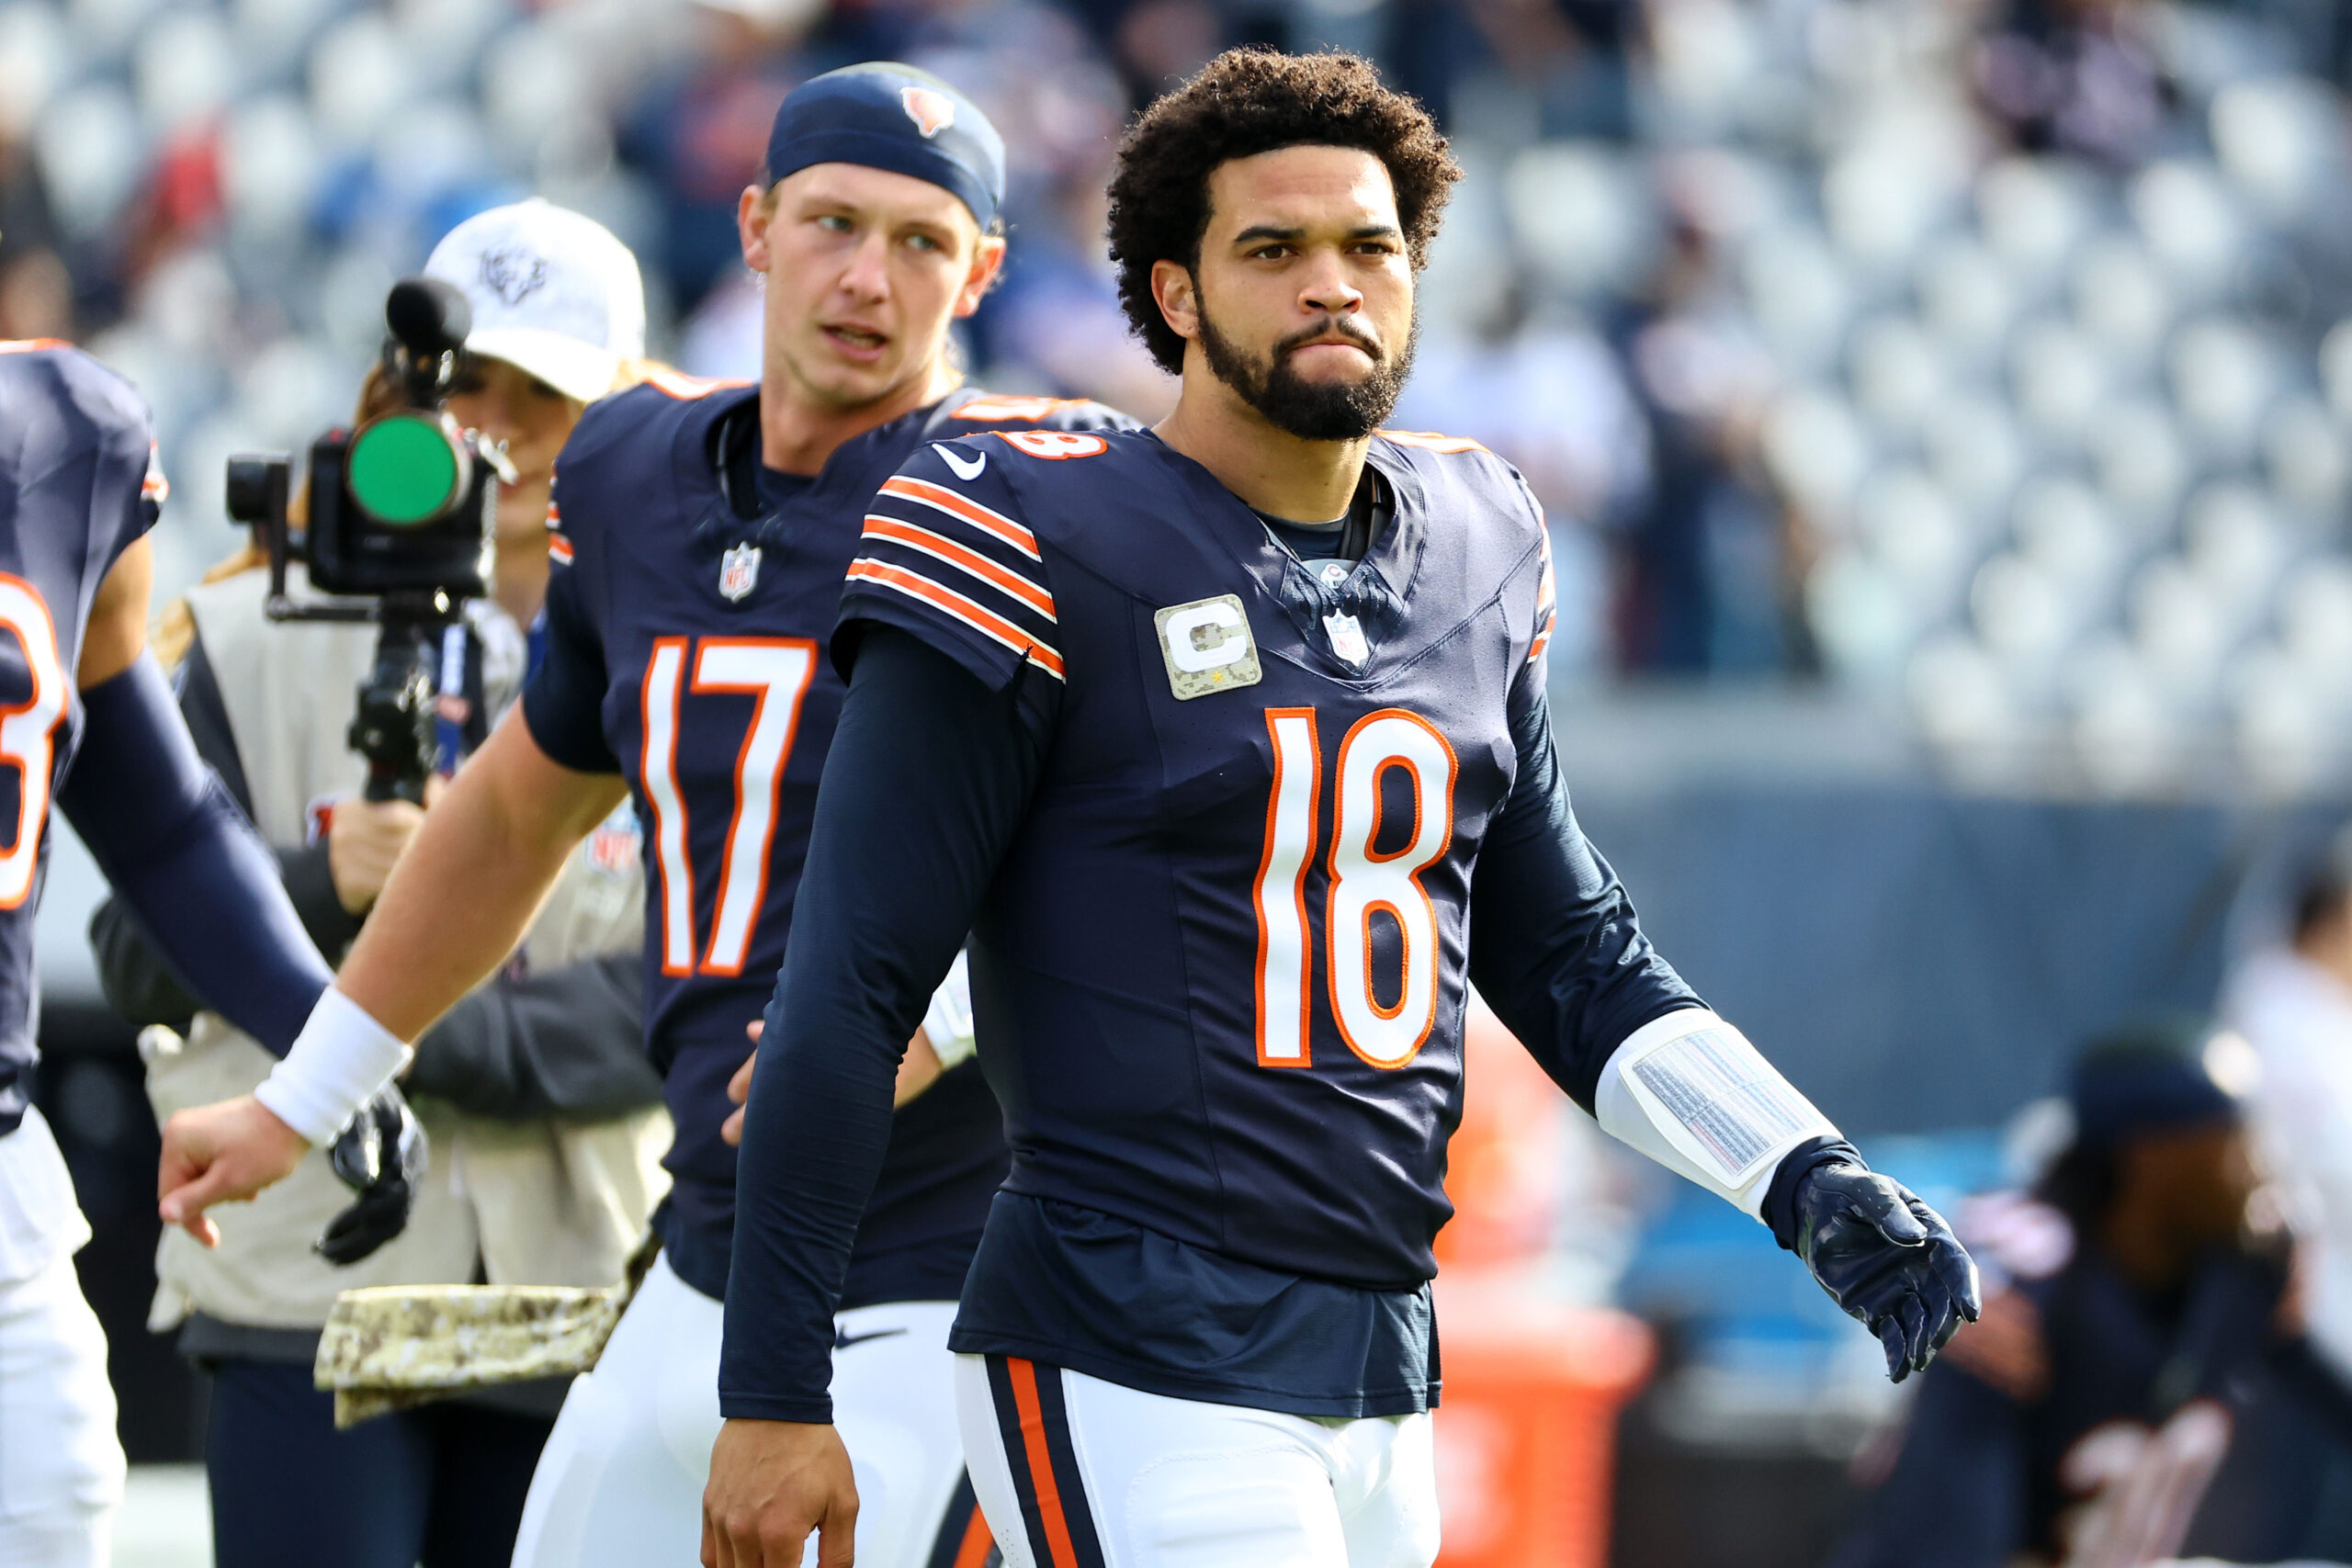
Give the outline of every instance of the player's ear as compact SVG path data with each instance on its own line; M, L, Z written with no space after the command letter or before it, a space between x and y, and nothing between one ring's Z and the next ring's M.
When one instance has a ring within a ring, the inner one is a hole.
M959 319L970 316L1001 275L1006 254L1006 241L1003 236L983 234L978 238L967 275L956 299L954 314Z
M769 192L757 186L746 186L740 196L737 215L740 244L744 264L753 272L764 275L768 270L770 260L768 231L775 213L775 204Z
M1196 281L1190 270L1175 261L1162 259L1154 263L1151 276L1153 298L1170 330L1188 341L1197 336L1199 322Z

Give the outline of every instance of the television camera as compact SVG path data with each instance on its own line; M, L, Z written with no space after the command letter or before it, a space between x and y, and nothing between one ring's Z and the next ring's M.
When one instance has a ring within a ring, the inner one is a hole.
M435 761L436 673L441 634L461 618L464 602L488 592L494 552L495 479L514 477L502 446L458 426L446 405L461 368L471 311L459 290L441 279L415 276L395 284L387 299L382 375L401 406L322 434L311 446L302 527L290 519L291 458L287 455L239 455L227 464L227 509L232 517L257 529L268 559L271 584L266 612L273 621L374 622L379 629L374 666L359 688L348 743L368 760L367 799L420 802ZM345 602L298 601L287 592L288 565L303 559L311 586Z

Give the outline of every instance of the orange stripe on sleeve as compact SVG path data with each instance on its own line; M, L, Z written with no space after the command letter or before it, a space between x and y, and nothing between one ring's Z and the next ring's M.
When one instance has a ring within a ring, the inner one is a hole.
M1026 1458L1055 1568L1079 1568L1077 1553L1065 1516L1047 1447L1034 1362L1010 1356L1005 1359L1013 1391Z
M1056 649L1023 632L1022 628L967 597L905 569L861 557L849 567L848 578L896 590L966 624L1065 681L1064 660Z
M883 483L880 493L898 496L953 515L979 527L1012 545L1034 559L1041 559L1034 534L1015 521L942 486L900 474Z
M887 539L947 562L1013 597L1048 619L1056 619L1053 597L1037 585L968 548L928 529L880 515L869 515L865 519L864 536Z

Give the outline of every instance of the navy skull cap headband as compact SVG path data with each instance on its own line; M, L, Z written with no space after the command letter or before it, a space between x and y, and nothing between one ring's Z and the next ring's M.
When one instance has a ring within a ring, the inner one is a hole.
M944 80L914 67L890 61L849 66L813 78L789 92L777 111L768 146L765 174L770 186L802 169L821 163L846 163L878 168L939 185L966 203L985 232L996 217L1005 190L1005 155L1001 137L975 105Z

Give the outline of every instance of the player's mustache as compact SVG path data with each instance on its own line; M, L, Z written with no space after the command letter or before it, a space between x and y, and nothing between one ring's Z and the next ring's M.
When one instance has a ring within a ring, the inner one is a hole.
M1351 318L1326 316L1319 322L1299 330L1279 341L1275 346L1272 357L1278 361L1295 350L1317 340L1335 336L1346 339L1376 361L1385 359L1385 351L1376 336Z

